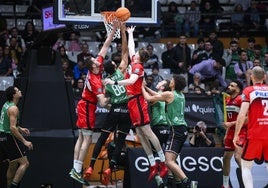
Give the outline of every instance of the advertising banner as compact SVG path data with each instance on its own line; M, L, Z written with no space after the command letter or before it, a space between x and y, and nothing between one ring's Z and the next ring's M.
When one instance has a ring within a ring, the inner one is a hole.
M181 156L176 160L180 165L185 173L190 179L194 181L198 181L198 188L206 188L221 187L222 183L222 157L224 150L223 148L198 148L184 147L182 151ZM128 180L129 186L127 186L131 188L150 187L154 187L156 181L152 180L151 182L148 181L149 171L149 162L142 148L128 148L128 162L129 166L127 170Z
M206 122L207 126L210 127L216 127L215 112L215 108L213 102L213 98L212 96L200 95L195 95L187 94L186 96L185 94L186 100L185 111L185 115L186 123L187 121L189 127L191 127L195 126L198 121L202 121ZM108 112L108 110L104 108L98 107L96 111L96 128L101 128L104 122L106 116Z

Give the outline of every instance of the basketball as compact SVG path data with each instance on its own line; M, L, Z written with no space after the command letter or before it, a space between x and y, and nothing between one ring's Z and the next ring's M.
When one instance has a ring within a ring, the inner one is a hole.
M123 22L128 20L129 19L131 15L130 11L126 8L125 7L121 7L117 9L115 13L115 16L119 19L117 20L123 21Z

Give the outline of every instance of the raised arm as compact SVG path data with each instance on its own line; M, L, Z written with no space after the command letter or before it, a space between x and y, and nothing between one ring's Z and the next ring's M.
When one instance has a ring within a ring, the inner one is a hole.
M126 26L124 22L123 24L122 22L120 30L121 29L122 42L122 46L121 61L119 66L119 70L124 74L125 73L128 66L128 48L127 44L126 31Z
M106 55L112 41L117 28L118 28L118 21L114 21L113 24L113 28L111 32L106 39L101 49L98 54L99 55L103 57L103 59Z
M134 40L133 33L135 29L135 26L130 26L132 27L128 27L127 30L129 36L128 41L129 55L132 60L133 55L135 55L135 45Z

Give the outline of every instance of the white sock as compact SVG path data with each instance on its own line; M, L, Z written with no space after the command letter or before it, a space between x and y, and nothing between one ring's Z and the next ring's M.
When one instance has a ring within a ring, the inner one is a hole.
M253 163L253 161L246 161L242 159L241 160L241 167L243 182L245 186L245 188L253 188L253 180L251 170Z
M151 166L154 166L156 164L155 159L153 155L148 155L148 159L150 163Z
M162 178L158 175L156 175L155 178L156 182L158 186L162 184L163 182Z
M165 156L163 150L161 150L157 152L161 162L164 162L165 160Z
M73 160L73 167L75 170L75 165L77 162L77 160Z
M81 161L76 160L76 162L74 164L74 168L76 171L76 172L80 173L82 170L83 162Z
M229 176L223 176L223 184L224 188L229 188Z

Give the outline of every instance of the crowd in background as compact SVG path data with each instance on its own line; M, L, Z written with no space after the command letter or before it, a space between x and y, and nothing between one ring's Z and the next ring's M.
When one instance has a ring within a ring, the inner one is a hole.
M249 77L250 71L254 65L261 65L266 71L268 68L268 54L267 39L264 46L257 44L253 36L248 36L248 46L239 46L239 34L242 30L257 29L263 28L267 14L261 14L266 8L263 3L254 1L234 1L234 11L231 15L231 21L230 28L235 31L236 36L230 39L229 48L225 49L221 40L217 38L218 32L216 30L216 20L223 15L223 10L219 1L202 0L200 1L192 1L184 14L180 13L176 1L166 2L160 1L162 7L168 5L168 11L162 11L161 18L162 25L161 27L163 36L167 36L172 27L175 27L176 32L175 36L179 38L179 42L175 44L170 41L166 43L166 49L161 54L156 52L154 46L149 42L146 48L150 54L150 59L144 64L144 68L151 70L150 74L146 75L146 80L149 87L154 90L157 83L165 78L166 75L161 75L161 69L168 69L171 74L183 74L187 80L188 88L187 86L184 93L206 94L208 95L220 93L227 85L230 80L238 79L246 86L250 84ZM27 63L23 61L24 53L31 48L41 31L35 30L35 25L30 21L25 24L25 28L21 31L16 27L7 30L4 17L1 17L1 26L0 30L1 34L0 57L1 62L0 67L0 76L12 76L16 77L22 75ZM97 56L96 55L86 41L79 40L81 36L78 31L72 31L65 35L59 32L58 39L55 44L51 46L54 52L59 52L61 58L61 62L64 78L72 83L75 92L75 96L78 97L77 93L81 92L83 86L81 81L84 80L87 70L84 59ZM105 59L112 60L118 64L121 59L121 55L122 45L120 41L114 41L114 47L112 47ZM43 6L51 2L43 2L33 1L27 12L27 16L31 18L37 16ZM154 29L145 29L138 31L148 37L151 31L151 35L155 35ZM190 35L197 38L196 44L188 44L187 39ZM78 57L70 59L70 53L75 53ZM101 48L102 43L100 42L98 48Z

